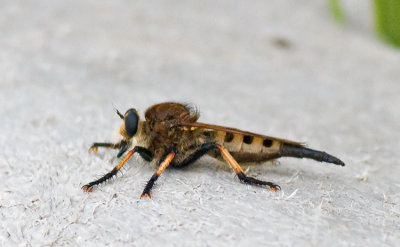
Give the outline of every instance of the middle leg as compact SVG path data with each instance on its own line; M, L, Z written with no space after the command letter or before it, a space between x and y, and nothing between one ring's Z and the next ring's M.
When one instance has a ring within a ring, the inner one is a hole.
M151 198L151 196L150 192L154 184L158 178L162 173L169 165L175 156L177 152L177 151L173 149L160 161L160 164L158 170L155 172L146 185L140 198L148 197Z
M208 152L217 148L217 144L214 142L210 142L202 144L197 150L196 150L182 161L180 163L176 163L173 165L180 168L185 167L191 164L199 159L203 156L207 154Z

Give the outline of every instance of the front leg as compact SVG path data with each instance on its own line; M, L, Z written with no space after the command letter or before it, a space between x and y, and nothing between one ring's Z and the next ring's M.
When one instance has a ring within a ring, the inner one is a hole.
M89 153L93 152L96 153L97 153L99 147L102 147L114 149L120 149L120 150L117 155L118 158L122 156L127 150L129 146L127 141L125 140L121 140L120 142L116 143L101 142L97 142L93 143L91 147L89 149Z
M145 148L138 146L136 146L136 147L129 151L125 157L121 160L117 166L116 166L109 172L100 178L87 184L82 187L83 190L87 192L92 192L94 187L95 186L102 183L107 181L117 174L119 170L123 167L136 151L137 152L146 160L150 162L153 156L151 152Z
M161 174L169 165L175 156L177 152L176 150L171 150L160 162L160 164L158 170L155 172L146 185L140 198L148 197L151 198L151 196L150 192L155 182Z

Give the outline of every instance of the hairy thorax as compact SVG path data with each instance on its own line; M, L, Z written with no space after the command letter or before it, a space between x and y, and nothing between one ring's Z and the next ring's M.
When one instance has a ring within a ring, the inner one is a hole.
M144 130L148 139L146 141L148 145L147 148L153 153L155 158L159 159L160 158L172 149L176 149L177 153L173 161L179 161L185 158L189 154L191 153L191 150L197 147L203 143L202 139L196 138L198 134L194 131L183 127L181 128L169 128L167 123L163 122L157 122L150 126L150 123L146 123L145 122L143 132Z
M155 158L160 158L172 148L178 152L174 159L176 161L181 159L186 155L187 151L195 147L199 144L197 138L195 138L196 133L189 128L185 127L179 127L175 126L181 121L190 122L195 122L199 116L196 110L185 105L184 105L171 102L166 104L157 104L148 109L145 114L146 121L144 123L143 130L147 137L148 149L153 153Z

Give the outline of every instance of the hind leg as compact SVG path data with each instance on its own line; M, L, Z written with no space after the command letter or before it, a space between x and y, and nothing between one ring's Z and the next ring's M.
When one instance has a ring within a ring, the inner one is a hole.
M206 143L200 146L195 152L188 156L185 160L180 163L176 164L177 167L184 167L194 162L206 154L210 151L215 149L219 150L223 158L225 159L235 172L240 180L245 183L252 184L250 185L269 186L271 191L275 191L280 189L280 186L275 184L271 182L267 182L256 179L245 175L243 170L229 152L221 145L214 142L209 142L211 143Z
M275 184L271 182L262 181L245 175L243 170L229 152L229 151L225 149L222 145L217 144L217 147L219 151L220 151L222 156L225 160L232 168L235 172L240 180L245 183L247 183L253 185L265 186L269 186L269 187L271 191L275 191L280 190L280 186Z

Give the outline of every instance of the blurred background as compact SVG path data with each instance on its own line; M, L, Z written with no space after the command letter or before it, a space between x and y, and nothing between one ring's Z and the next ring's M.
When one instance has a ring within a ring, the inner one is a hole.
M244 2L220 1L96 1L92 0L78 1L1 1L0 16L0 144L0 245L76 245L201 246L214 245L331 246L332 242L339 246L381 245L394 246L400 241L399 172L400 105L399 2L394 0L363 1L359 0L328 0L266 1L252 0ZM133 106L143 114L147 106L164 101L189 102L199 106L202 122L225 125L273 136L307 142L309 147L326 151L344 160L346 167L338 167L307 160L281 159L279 166L268 163L244 168L249 175L279 184L284 189L277 194L265 189L241 184L226 164L206 159L184 170L168 169L158 180L151 200L140 200L139 196L155 168L136 157L116 179L90 194L83 193L79 187L113 168L117 161L113 151L102 150L96 155L89 155L87 151L93 141L108 141L114 138L113 130L122 124L113 107L123 111Z

